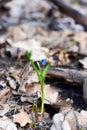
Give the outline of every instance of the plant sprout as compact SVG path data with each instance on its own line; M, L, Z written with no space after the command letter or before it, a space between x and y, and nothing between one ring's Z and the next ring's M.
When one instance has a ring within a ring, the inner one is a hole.
M41 112L43 115L44 109L44 100L45 96L44 87L45 79L48 71L50 67L50 64L47 64L47 63L46 59L42 60L41 65L40 64L37 60L36 65L35 62L31 60L31 53L27 51L26 50L26 55L27 59L31 64L37 75L41 86L42 99L41 106Z

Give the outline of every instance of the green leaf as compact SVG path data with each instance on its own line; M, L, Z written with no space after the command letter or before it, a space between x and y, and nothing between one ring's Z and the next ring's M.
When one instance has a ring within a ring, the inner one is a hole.
M41 72L42 71L39 63L40 62L36 62L39 70Z
M73 46L78 44L77 43L75 40L74 40L72 40L71 43Z
M31 61L32 66L35 71L36 72L39 79L41 82L41 78L40 73L37 67L34 63L35 62Z
M32 107L32 110L35 114L37 112L37 108L38 100L37 98L36 100Z
M50 64L48 64L45 68L42 75L43 76L43 80L45 80L47 74L50 68Z
M29 63L31 59L31 54L32 56L31 52L26 51L26 57L28 61Z

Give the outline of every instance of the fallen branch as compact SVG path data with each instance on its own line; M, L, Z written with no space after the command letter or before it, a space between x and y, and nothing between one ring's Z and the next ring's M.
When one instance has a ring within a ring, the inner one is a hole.
M48 76L53 77L60 78L67 79L74 82L82 85L84 82L85 77L87 76L87 72L83 71L81 71L70 69L54 68L53 66L53 68L51 67L48 73Z
M63 2L65 1L59 0L51 0L51 2L53 2L60 10L61 11L66 14L75 19L76 22L82 25L86 28L87 28L87 17L82 14L78 11L74 9L65 3Z
M6 4L8 1L12 1L10 0L0 0L0 8L2 5L3 7L5 3Z

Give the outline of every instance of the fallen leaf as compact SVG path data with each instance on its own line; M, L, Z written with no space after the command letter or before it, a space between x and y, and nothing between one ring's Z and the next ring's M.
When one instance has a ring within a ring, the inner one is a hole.
M8 39L8 42L12 47L19 48L22 50L25 50L26 52L26 50L32 53L31 59L34 61L41 61L43 59L47 59L47 55L49 52L49 51L46 47L42 47L40 42L35 40L36 39L32 39L19 42L12 42L12 40L10 39Z
M27 88L26 95L30 95L35 94L38 92L41 92L40 85L39 83L35 83L33 84Z
M18 114L13 115L13 122L18 123L19 123L21 127L24 127L27 123L31 124L32 122L31 118L30 120L30 115L29 115L22 109L20 109Z
M8 104L2 104L0 107L0 116L4 116L9 110L10 108Z
M53 87L52 87L49 85L45 85L45 104L50 104L51 103L52 104L56 102L58 98L59 94L57 89Z
M59 95L58 94L58 90L56 88L49 86L51 85L46 85L45 83L44 87L45 95L45 103L48 104L52 103L52 104L56 102L57 100ZM29 87L26 92L26 95L29 95L33 94L38 93L38 97L41 97L41 87L39 83L33 83L35 84L31 84L33 85Z
M6 87L6 82L3 80L0 81L0 86L3 86L3 88ZM0 74L1 74L1 73L0 72Z
M0 118L0 130L17 130L16 126L11 120L4 116L3 118Z
M60 64L68 64L70 62L68 56L68 54L63 51L61 51L58 56L60 61Z
M83 54L87 54L87 33L86 32L82 32L80 31L79 33L77 32L74 37L74 40L79 43L79 53Z
M14 26L12 30L13 31L12 36L13 36L13 40L14 42L23 40L27 38L27 37L23 30L18 26Z
M4 104L7 99L10 98L11 94L12 94L9 87L8 87L4 88L4 89L0 91L0 103L1 105Z
M59 111L58 109L60 108L60 112L65 113L69 112L72 108L73 100L69 98L68 98L65 100L64 100L59 97L57 101L58 102L53 103L52 106L54 108Z
M7 87L5 88L4 89L0 91L0 99L4 97L2 96L4 96L8 93L10 92L10 88Z
M12 89L16 89L17 85L16 81L11 77L7 77L7 80L9 84Z
M34 96L32 95L30 96L21 96L21 98L20 98L22 102L28 102L33 104L35 100L35 96L38 97L36 96L38 95L34 95Z
M27 88L33 85L31 84L33 83L38 83L39 81L39 80L36 73L33 71L32 66L31 68L29 63L27 63L23 69L20 74L20 84L19 91L21 92L25 92L23 93L27 92Z
M9 58L10 56L14 58L18 57L19 51L19 49L17 48L12 47L10 46L11 47L6 47L5 54L5 56L6 54Z

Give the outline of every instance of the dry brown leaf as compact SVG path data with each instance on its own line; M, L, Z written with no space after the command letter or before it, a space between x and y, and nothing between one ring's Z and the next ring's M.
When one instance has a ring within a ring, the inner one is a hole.
M8 104L2 104L0 107L0 116L4 116L9 110L10 108Z
M39 33L39 34L44 36L48 36L48 34L46 30L44 30L40 25L37 29L37 33Z
M35 100L35 96L37 97L37 95L32 95L30 96L21 96L20 100L23 102L28 102L33 104ZM30 106L31 106L31 105L30 104Z
M40 42L35 40L36 39L24 40L26 41L17 42L13 43L11 39L8 39L8 42L12 47L19 48L22 50L26 50L24 51L29 50L27 51L32 52L32 56L31 59L35 61L41 61L43 59L47 59L47 55L49 52L49 51L46 47L42 47Z
M58 89L50 86L51 85L45 85L45 104L50 104L51 103L52 104L56 102L57 102L58 96L59 96Z
M41 92L40 85L39 83L35 83L33 84L26 89L26 95L29 95L34 94L38 92Z
M2 80L1 79L0 84L1 86L6 87L6 81ZM1 73L0 72L0 74L1 74Z
M60 59L62 63L65 64L66 60L65 56L65 52L61 51L58 56L59 57L59 61Z
M32 83L39 82L38 78L36 74L30 66L30 65L31 64L27 63L22 71L21 75L20 84L19 91L22 92L26 92L28 87L31 86Z
M18 48L10 47L6 47L6 51L10 53L11 57L16 58L14 57L18 57Z
M78 52L79 48L77 45L75 45L71 46L68 50L70 52Z
M11 76L7 77L7 80L9 84L12 89L16 89L17 85L16 81L11 77L9 77Z
M44 85L45 91L44 89L45 93L45 102L46 104L55 103L57 101L59 94L58 96L58 92L57 88L52 87L49 85ZM26 95L30 95L33 94L38 93L38 97L41 97L41 89L40 84L36 83L33 83L35 84L31 84L33 85L27 89L26 94Z
M66 53L63 51L61 51L58 56L60 61L62 62L60 63L66 64L68 62L68 58L66 57Z
M0 99L4 97L2 96L4 96L8 93L10 92L10 88L7 87L5 88L4 89L0 91Z
M0 51L1 49L6 47L5 42L5 40L0 38Z
M87 54L87 33L85 32L78 32L80 33L77 32L74 38L75 41L79 42L79 47L80 45L79 49L80 48L79 52L83 54Z
M48 85L44 85L45 91L44 89L45 93L45 102L46 104L55 103L57 101L58 97L58 90L55 88ZM33 84L32 86L27 89L26 95L30 95L36 93L38 93L38 96L41 97L41 89L40 84Z
M29 75L27 80L24 80L22 81L20 86L19 89L20 92L27 92L27 88L33 85L31 84L34 83L38 83L39 81L37 77L36 73L33 73Z
M12 33L13 37L13 41L16 41L14 42L19 41L26 39L27 37L25 33L23 31L19 26L14 26L12 32L13 30L13 35Z
M27 123L31 124L32 122L31 118L30 120L30 115L27 114L24 110L25 109L21 109L18 114L13 115L13 122L18 123L19 123L21 127L24 127Z
M8 87L4 88L4 89L0 91L0 103L1 105L4 104L4 103L11 95L12 94L9 87Z

